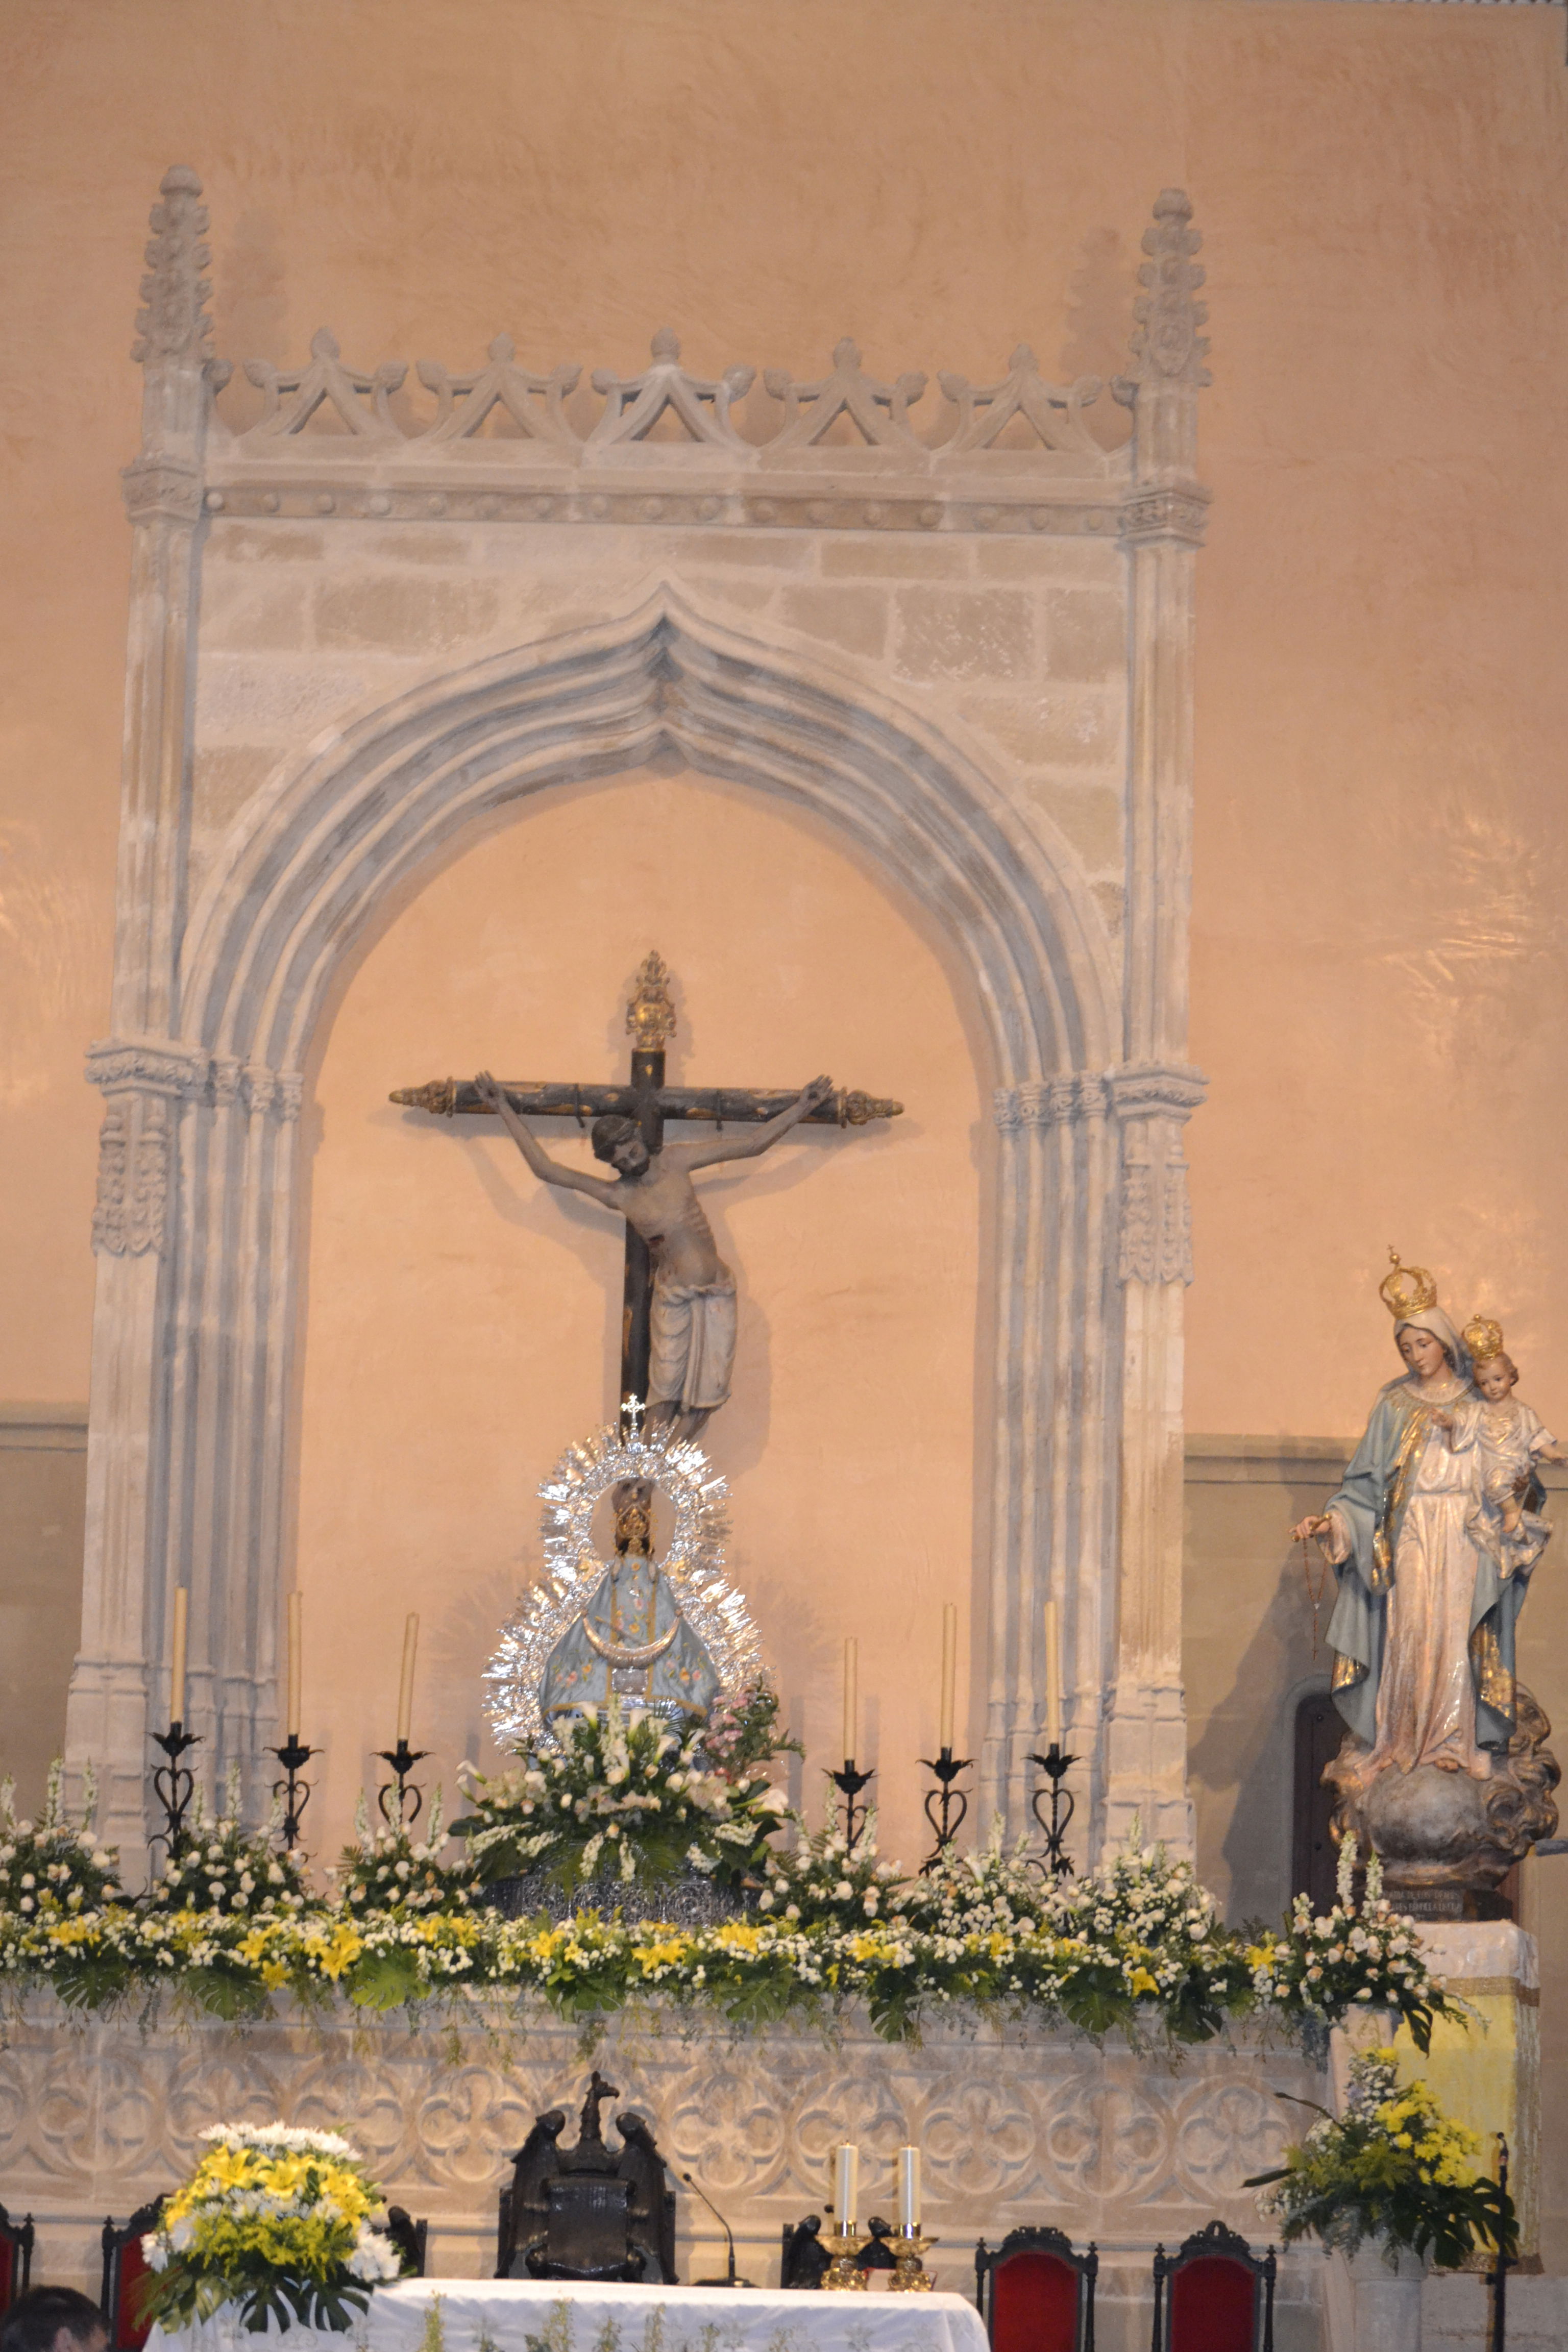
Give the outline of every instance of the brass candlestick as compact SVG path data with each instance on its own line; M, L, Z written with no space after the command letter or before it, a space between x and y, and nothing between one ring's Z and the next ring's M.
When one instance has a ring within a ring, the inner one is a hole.
M925 2251L939 2241L924 2239L918 2224L911 2229L901 2229L892 2242L895 2254L894 2274L889 2284L889 2293L932 2292L932 2278L924 2269L922 2257Z
M822 2282L823 2290L866 2292L868 2285L868 2273L858 2266L856 2257L866 2242L851 2220L839 2231L831 2235L824 2234L823 2242L831 2252L832 2259Z

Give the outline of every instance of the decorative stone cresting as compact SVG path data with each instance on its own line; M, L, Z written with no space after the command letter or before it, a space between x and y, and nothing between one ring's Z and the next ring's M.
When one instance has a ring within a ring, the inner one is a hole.
M142 450L125 478L134 548L112 1037L89 1057L103 1102L83 1632L67 1719L69 1760L100 1768L105 1833L132 1851L143 1836L148 1726L166 1712L167 1615L178 1583L191 1591L188 1713L209 1773L237 1761L259 1811L277 1731L277 1620L289 1529L292 1353L300 1260L297 1114L321 1008L391 893L417 887L465 828L556 785L677 761L816 811L932 914L967 970L997 1093L985 1328L993 1336L981 1480L982 1811L1023 1830L1043 1708L1045 1599L1061 1603L1068 1735L1089 1846L1129 1827L1189 1844L1179 1651L1181 1315L1190 1257L1181 1132L1203 1089L1186 1060L1194 562L1206 499L1194 471L1203 318L1188 199L1166 191L1148 231L1131 365L1112 389L1131 414L1131 440L1107 449L1089 427L1099 383L1052 384L1024 341L992 382L878 374L847 339L819 378L737 364L701 375L665 329L639 373L524 362L503 333L477 367L349 361L323 331L301 367L247 366L263 413L237 435L216 411L199 183L171 171L153 217L138 352L144 372Z

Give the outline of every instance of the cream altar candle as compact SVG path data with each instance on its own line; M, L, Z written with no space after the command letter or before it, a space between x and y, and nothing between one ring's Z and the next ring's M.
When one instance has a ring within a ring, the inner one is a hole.
M406 1618L397 1721L397 1739L400 1744L407 1740L411 1726L413 1688L419 1622L418 1612L410 1612Z
M858 2199L858 2145L842 2143L837 2151L836 2209L838 2235L847 2235L854 2229Z
M175 1588L174 1605L171 1675L170 1712L172 1724L183 1724L184 1717L187 1647L188 1592L184 1586Z
M852 1637L846 1639L844 1657L843 1718L843 1757L847 1763L855 1759L858 1712L858 1641Z
M957 1605L950 1602L943 1605L940 1729L940 1749L951 1750L953 1745L955 1696Z
M288 1596L287 1628L287 1688L286 1733L289 1742L297 1741L301 1717L302 1645L302 1598L296 1590Z
M1061 1733L1061 1689L1058 1611L1058 1602L1053 1598L1045 1603L1047 1730L1048 1745L1059 1744Z
M899 2152L900 2226L904 2232L911 2234L919 2230L921 2219L921 2159L918 2146L904 2146Z

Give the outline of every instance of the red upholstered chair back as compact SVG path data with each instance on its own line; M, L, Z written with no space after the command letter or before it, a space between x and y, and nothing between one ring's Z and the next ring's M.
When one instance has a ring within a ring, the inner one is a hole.
M993 2352L1094 2352L1094 2300L1099 2254L1092 2244L1081 2254L1060 2230L1044 2226L1016 2228L993 2252L982 2240L976 2249L977 2298Z
M1169 2352L1257 2352L1257 2313L1258 2280L1244 2264L1224 2255L1205 2255L1188 2263L1172 2279Z
M109 2335L109 2352L142 2352L152 2324L141 2317L142 2287L150 2272L142 2247L142 2235L156 2227L163 2200L161 2197L136 2210L123 2228L116 2228L111 2217L105 2223L102 2238L104 2263L100 2304Z
M993 2352L1079 2352L1081 2276L1076 2268L1058 2255L1046 2252L1026 2250L999 2262L992 2274L990 2293L990 2335Z
M1258 2257L1239 2235L1216 2220L1187 2239L1173 2257L1157 2248L1153 2266L1154 2305L1153 2352L1273 2352L1273 2302L1277 2266L1273 2248Z
M34 2224L30 2214L19 2224L13 2224L6 2209L0 2205L0 2317L7 2313L22 2293L26 2292L30 2278L30 2264L35 2238Z
M141 2352L150 2331L150 2325L139 2317L142 2282L148 2276L148 2267L139 2237L132 2237L122 2249L118 2267L118 2289L110 2336L111 2352Z

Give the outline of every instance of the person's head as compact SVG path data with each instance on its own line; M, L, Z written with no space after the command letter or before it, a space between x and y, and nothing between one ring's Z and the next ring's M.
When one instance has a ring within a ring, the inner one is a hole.
M638 1122L621 1115L607 1115L595 1119L591 1129L592 1149L595 1157L613 1165L621 1175L637 1175L647 1167L650 1156Z
M72 2288L42 2284L29 2288L12 2306L0 2329L0 2352L106 2352L110 2335L100 2308L86 2295Z
M1506 1399L1517 1382L1519 1375L1511 1357L1500 1350L1475 1364L1473 1377L1477 1387L1489 1402L1499 1402Z
M1419 1378L1426 1380L1437 1377L1445 1368L1453 1369L1453 1353L1436 1334L1414 1322L1405 1322L1397 1329L1396 1343L1404 1360Z

